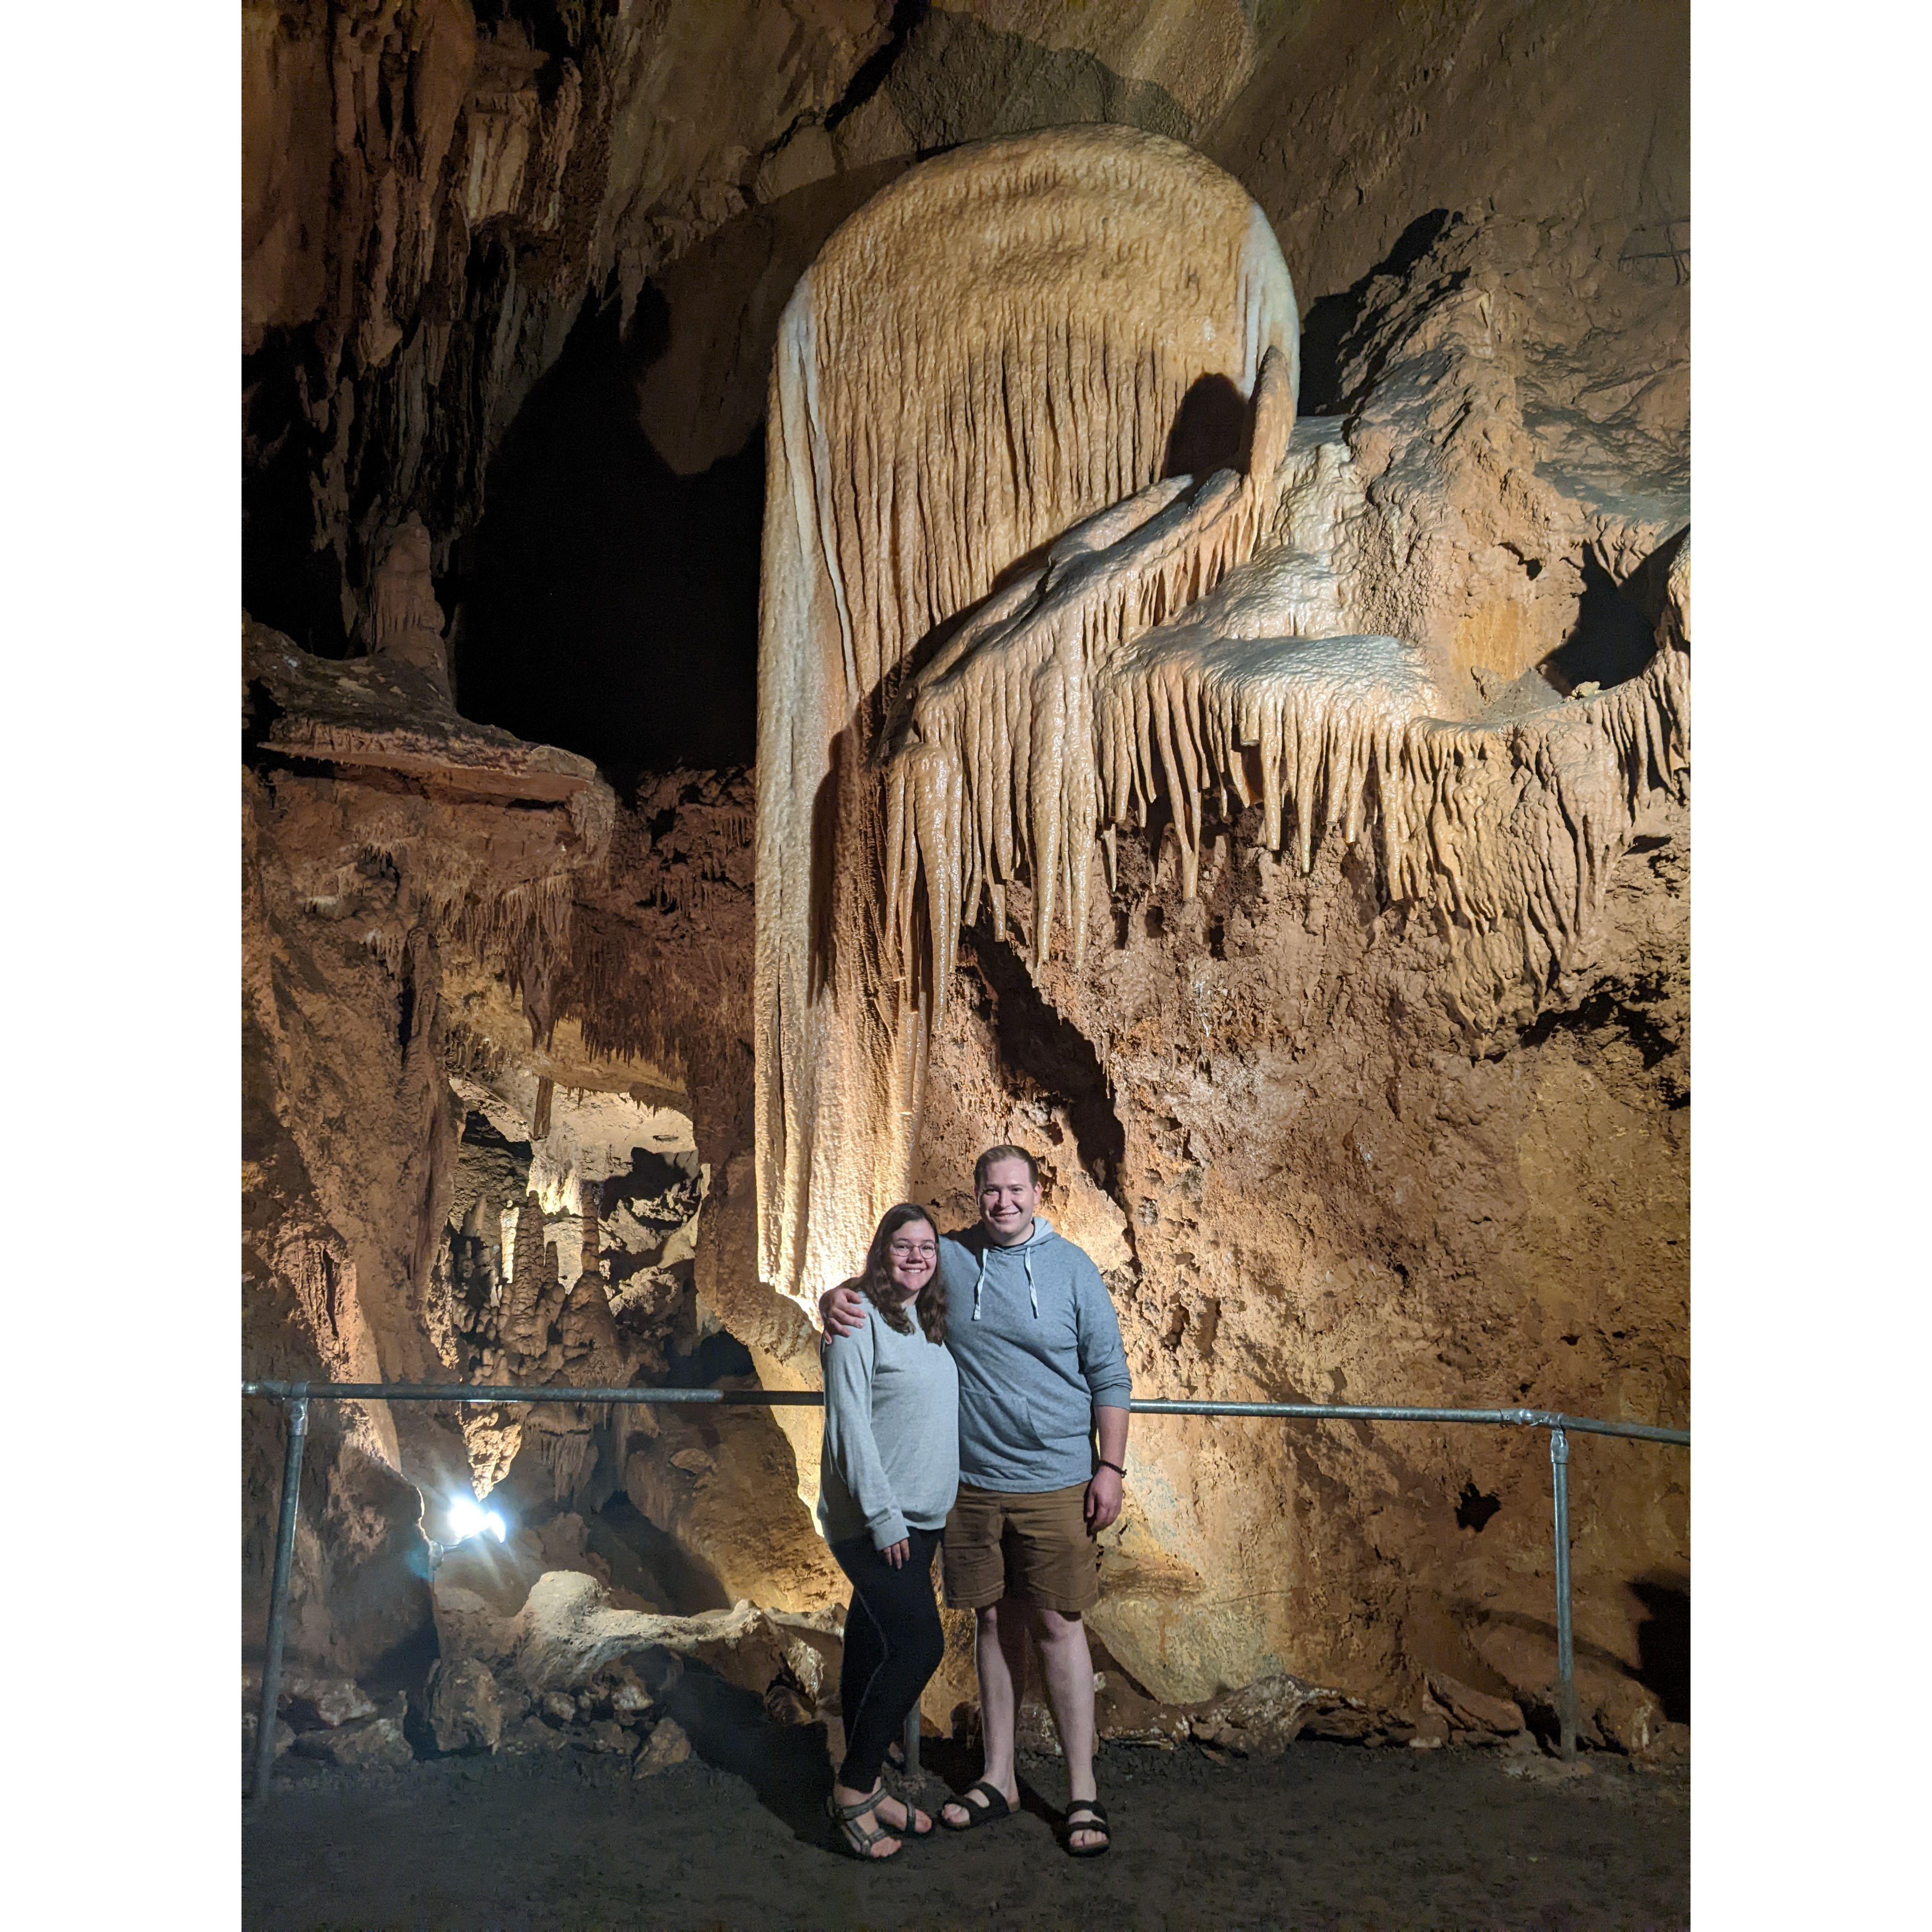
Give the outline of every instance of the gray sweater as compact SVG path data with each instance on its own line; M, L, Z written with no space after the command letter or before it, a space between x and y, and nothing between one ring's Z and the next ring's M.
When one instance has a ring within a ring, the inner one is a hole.
M866 1534L880 1551L905 1538L908 1525L932 1530L942 1526L955 1499L958 1480L958 1376L947 1348L928 1342L910 1310L911 1334L897 1334L868 1299L861 1327L849 1337L828 1337L823 1356L826 1413L821 1457L819 1520L828 1542L838 1543Z
M948 1342L959 1375L959 1474L968 1484L996 1491L1035 1493L1085 1484L1094 1474L1093 1409L1100 1406L1127 1408L1132 1395L1130 1376L1112 1300L1091 1258L1036 1216L1028 1240L1005 1249L989 1244L982 1227L941 1238L940 1265L948 1293Z

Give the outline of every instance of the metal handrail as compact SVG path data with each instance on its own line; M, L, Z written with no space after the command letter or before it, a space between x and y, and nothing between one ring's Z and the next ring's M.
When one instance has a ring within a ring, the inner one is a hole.
M272 1775L275 1725L281 1679L286 1598L310 1400L442 1401L471 1405L570 1403L822 1407L821 1391L635 1388L523 1388L500 1385L310 1382L256 1380L242 1383L242 1395L276 1401L288 1412L289 1428L272 1579L252 1798L258 1804L268 1796ZM1232 1402L1152 1399L1130 1402L1132 1413L1320 1420L1460 1424L1545 1429L1550 1432L1558 1640L1559 1750L1565 1762L1575 1759L1576 1724L1570 1577L1568 1473L1569 1433L1590 1433L1690 1447L1690 1432L1531 1408L1466 1409L1366 1405ZM917 1706L908 1719L906 1748L909 1769L917 1769Z
M482 1405L522 1402L552 1402L820 1406L824 1398L819 1390L742 1390L707 1388L517 1387L510 1385L312 1383L263 1380L244 1382L242 1394L284 1401L303 1395L338 1399L454 1402ZM1193 1414L1309 1420L1424 1421L1562 1429L1689 1446L1690 1432L1638 1424L1604 1420L1533 1408L1462 1409L1363 1405L1240 1402L1151 1399L1130 1402L1132 1413L1156 1414Z

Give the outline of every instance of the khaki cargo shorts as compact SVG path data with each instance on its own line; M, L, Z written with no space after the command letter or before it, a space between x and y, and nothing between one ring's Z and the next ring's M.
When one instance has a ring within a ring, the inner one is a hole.
M1098 1547L1088 1532L1083 1513L1086 1484L1043 1492L1016 1493L983 1490L962 1482L944 1530L943 1565L946 1600L951 1607L979 1610L1010 1596L1066 1614L1084 1612L1098 1602Z

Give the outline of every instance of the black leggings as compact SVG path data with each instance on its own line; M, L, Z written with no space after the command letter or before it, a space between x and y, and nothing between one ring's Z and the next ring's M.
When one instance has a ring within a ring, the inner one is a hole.
M865 1536L831 1544L831 1552L854 1586L845 1623L840 1692L847 1749L837 1781L850 1789L869 1792L880 1775L886 1751L942 1659L944 1640L932 1587L932 1562L940 1532L910 1526L909 1554L903 1568L892 1568Z

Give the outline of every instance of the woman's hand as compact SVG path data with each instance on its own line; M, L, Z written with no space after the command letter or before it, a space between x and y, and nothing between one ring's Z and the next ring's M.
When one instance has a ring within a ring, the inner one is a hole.
M845 1336L858 1330L864 1319L864 1303L860 1294L850 1286L843 1285L827 1290L820 1297L818 1306L825 1330L828 1336Z
M886 1562L896 1569L903 1567L910 1556L910 1538L902 1539L888 1546L880 1552Z

